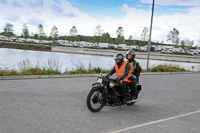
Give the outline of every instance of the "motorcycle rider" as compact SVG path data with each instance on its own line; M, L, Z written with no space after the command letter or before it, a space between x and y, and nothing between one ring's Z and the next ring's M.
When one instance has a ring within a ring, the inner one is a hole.
M129 79L133 81L130 83L131 91L132 96L135 96L136 93L137 95L138 91L136 87L136 83L138 82L140 74L142 70L140 65L139 64L135 59L135 57L136 55L134 50L128 50L126 53L126 58L129 63L130 63L131 67L131 72L133 76L130 78ZM137 96L136 99L133 100L137 100Z
M115 72L117 77L116 80L116 81L120 82L120 86L122 98L121 100L122 104L126 104L128 102L126 98L126 89L127 85L131 82L131 80L127 80L132 76L131 71L131 66L128 62L124 61L124 55L120 53L116 53L118 54L114 55L114 59L116 64L115 64L113 68L106 76L107 77L108 77L114 74Z

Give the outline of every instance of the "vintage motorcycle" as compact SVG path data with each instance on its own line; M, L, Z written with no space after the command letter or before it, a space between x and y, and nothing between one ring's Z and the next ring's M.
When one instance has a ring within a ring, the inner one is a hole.
M113 106L111 107L118 106L122 106L121 100L120 85L119 85L120 83L115 80L115 78L108 77L100 75L97 79L97 82L92 84L92 87L89 92L87 97L86 102L88 109L92 112L98 112L105 106ZM137 91L138 92L134 95L136 96L131 96L130 92L131 92L129 85L126 89L126 97L129 102L125 104L129 106L130 106L136 103L138 98L138 95L141 90L141 85L139 85L139 79L136 85Z

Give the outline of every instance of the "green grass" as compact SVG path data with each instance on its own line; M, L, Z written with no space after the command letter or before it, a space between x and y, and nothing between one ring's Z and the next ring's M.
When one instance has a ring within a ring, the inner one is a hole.
M8 76L23 75L56 75L61 74L61 72L57 70L52 70L46 69L42 68L44 69L36 68L31 68L31 69L19 71L13 70L8 70L4 71L6 70L1 70L0 72L0 76Z
M23 75L54 75L69 74L92 74L107 73L110 71L108 70L103 70L103 69L99 67L87 70L84 68L79 68L75 70L67 71L66 71L63 73L60 72L60 70L55 70L42 68L42 69L37 67L36 68L32 68L25 70L18 71L14 70L0 70L0 76L8 76Z
M189 71L183 68L181 68L178 66L173 65L175 66L172 65L169 65L163 64L165 65L159 65L155 67L150 68L149 71L150 72L180 72Z
M79 68L75 70L67 71L67 70L63 73L60 72L60 70L47 69L43 68L42 69L37 67L33 68L32 68L24 70L19 71L13 70L9 70L5 69L5 70L0 69L0 76L7 76L24 75L53 75L70 74L98 74L100 73L105 74L109 72L111 70L103 70L102 68L98 67L90 69L88 69L88 70L82 67ZM178 66L166 65L158 65L158 66L150 68L149 71L150 72L182 72L187 71L187 70ZM144 70L143 72L145 72Z
M44 49L51 50L51 46L46 46L42 45L44 46L39 45L27 44L16 43L12 43L0 42L0 49L1 47L4 48L9 48L24 49L29 49L33 50L40 49Z
M103 73L107 73L111 70L105 70L99 67L92 67L91 63L89 63L89 65L88 69L85 68L83 63L80 60L79 62L77 66L76 64L76 69L74 70L68 71L68 69L66 69L66 71L62 73L61 72L60 70L62 63L59 62L59 60L49 60L47 61L49 62L45 63L45 67L39 67L39 61L37 65L33 64L31 64L30 60L27 59L23 61L18 63L19 69L19 71L13 70L9 70L8 67L0 68L0 76L5 76L22 75L52 75L69 74L96 74Z
M65 71L64 74L96 74L103 73L107 73L111 70L103 70L102 68L98 67L96 68L94 68L86 70L85 68L79 68L75 70L69 71Z

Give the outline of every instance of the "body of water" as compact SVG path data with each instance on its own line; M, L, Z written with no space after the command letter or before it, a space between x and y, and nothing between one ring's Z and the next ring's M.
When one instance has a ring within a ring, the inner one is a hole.
M48 52L38 51L24 50L12 49L4 48L0 48L0 68L3 69L8 66L8 70L14 69L17 70L23 69L20 67L23 61L27 61L24 63L30 67L34 67L39 65L39 67L55 67L54 64L57 64L57 66L61 66L59 68L63 73L66 69L69 70L75 69L81 66L85 66L84 67L89 69L90 63L92 67L100 67L104 69L111 69L114 65L114 59L111 57L97 56L91 55L73 54L54 52ZM192 70L199 71L200 69L200 64L196 63L190 63L174 62L168 61L150 60L149 65L150 63L150 67L156 66L162 64L166 64L177 65L188 70ZM146 69L146 65L147 63L146 59L136 59L140 64L142 68L142 69ZM30 61L30 63L27 62Z

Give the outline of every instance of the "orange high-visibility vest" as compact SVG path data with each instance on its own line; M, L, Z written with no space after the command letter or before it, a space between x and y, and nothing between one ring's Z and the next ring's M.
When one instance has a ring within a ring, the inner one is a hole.
M117 63L115 66L116 74L117 78L118 78L122 77L125 71L125 67L127 63L130 67L131 68L131 67L130 63L129 63L125 61L124 61L119 69ZM131 82L131 81L127 79L130 78L132 76L131 71L131 70L130 68L129 73L124 79L124 80L121 81Z

